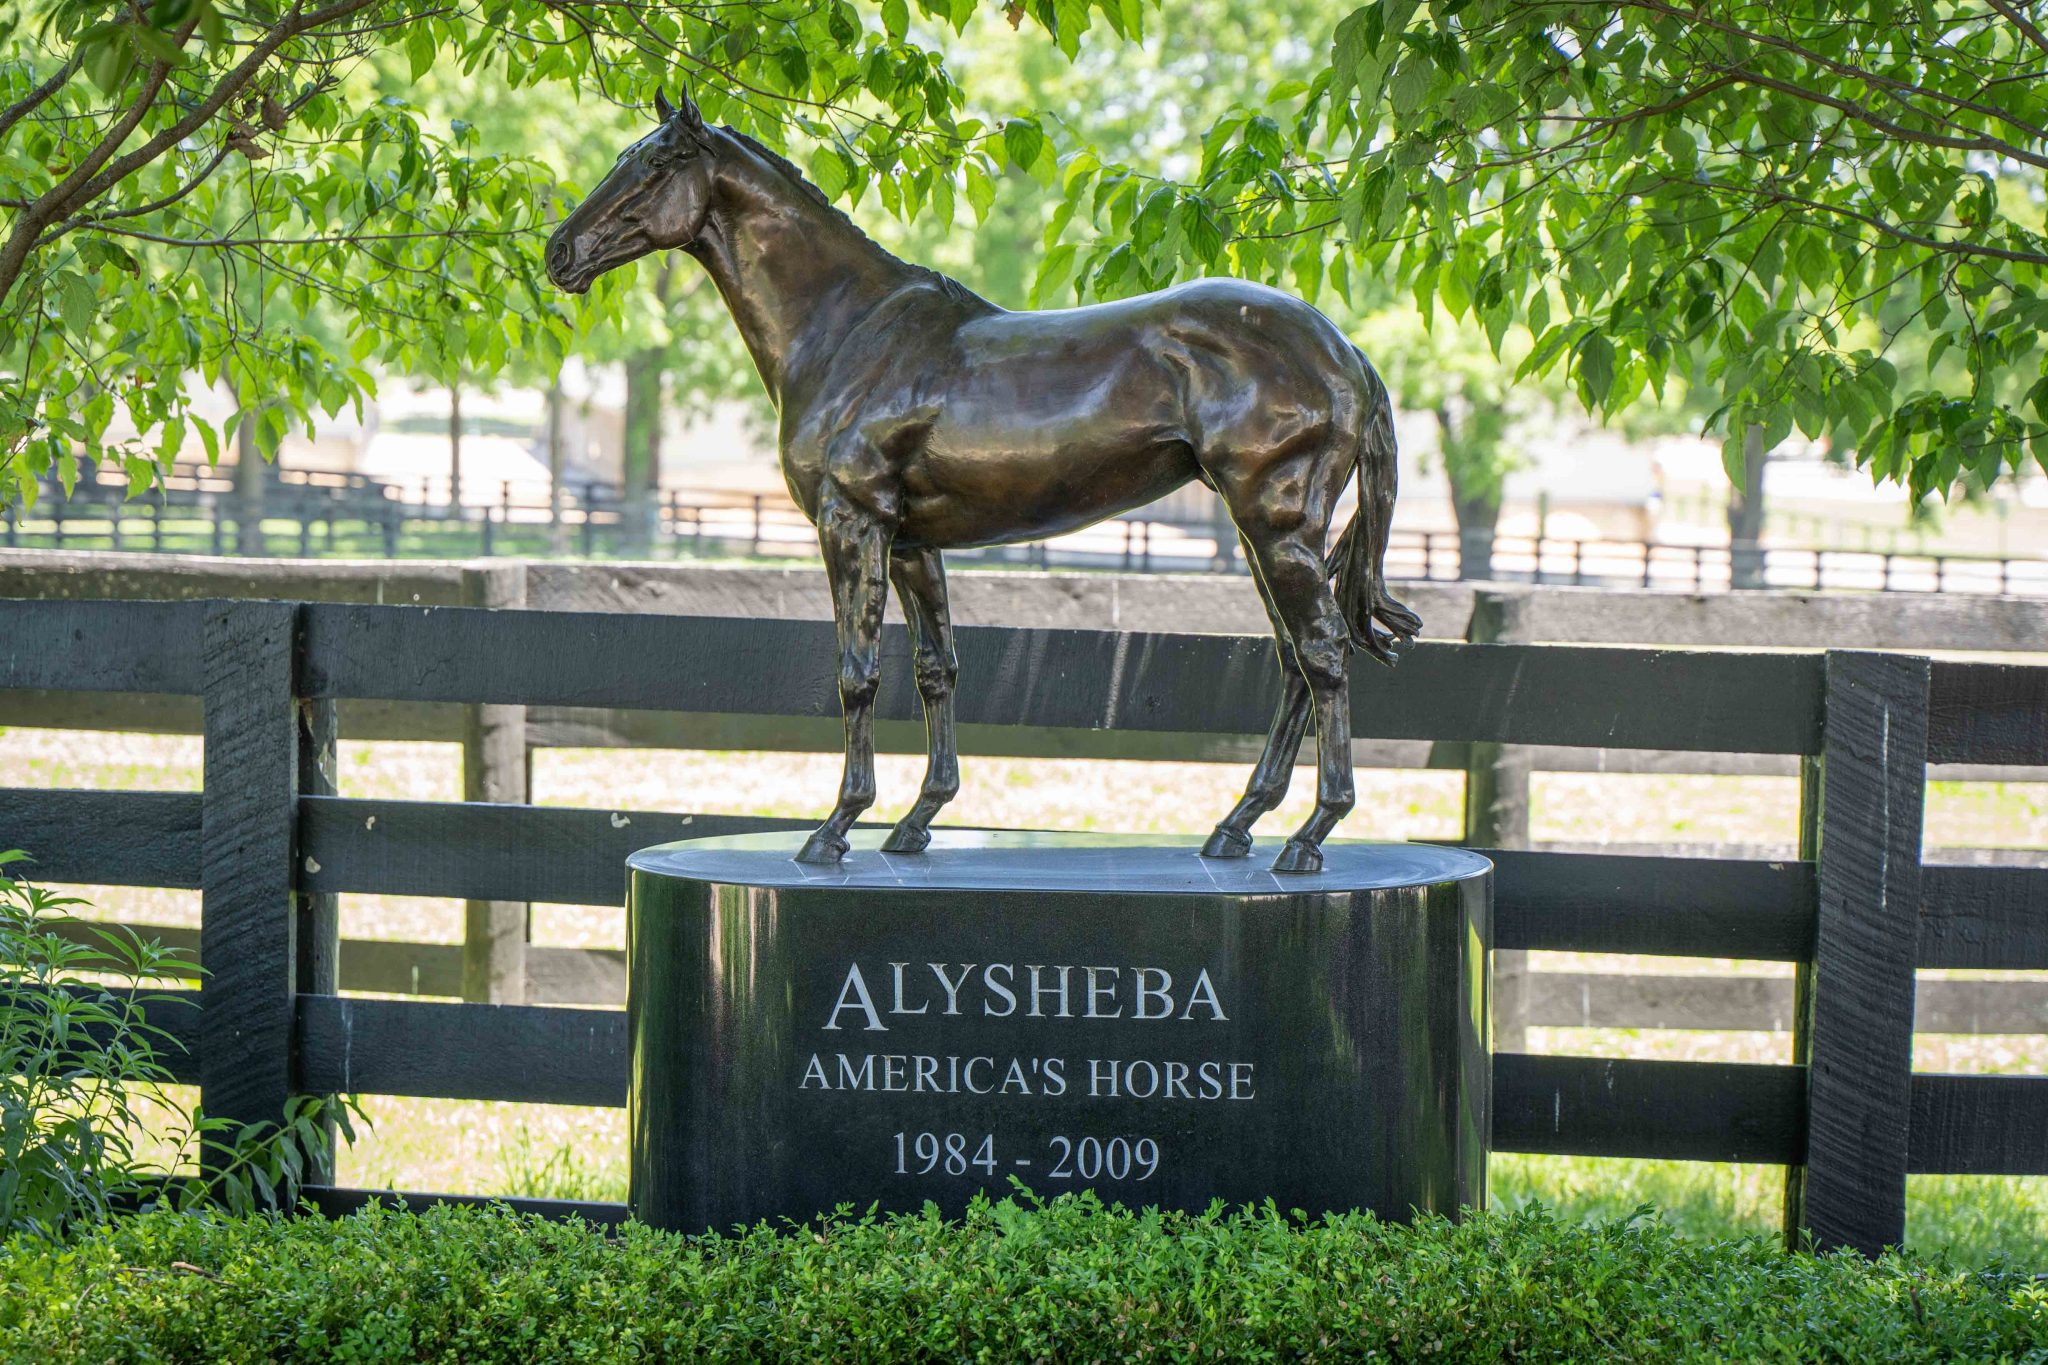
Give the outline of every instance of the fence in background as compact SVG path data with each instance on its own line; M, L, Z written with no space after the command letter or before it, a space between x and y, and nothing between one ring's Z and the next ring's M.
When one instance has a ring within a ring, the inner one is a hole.
M0 597L175 598L239 596L719 615L830 618L822 576L817 571L539 562L340 564L21 553L0 556ZM2038 600L1752 594L1704 596L1413 584L1407 594L1437 635L1500 643L1577 642L2020 651L2048 645L2048 604ZM464 707L344 701L341 721L356 739L430 739L460 744L463 789L469 800L526 801L531 753L553 747L701 747L832 751L839 741L836 722L784 716L690 716L585 708ZM1484 847L1774 860L1797 857L1791 829L1777 846L1541 846L1530 838L1530 785L1536 771L1795 774L1791 756L1380 739L1360 740L1355 753L1362 767L1464 771L1463 841ZM1788 1030L1796 1004L1791 978L1597 970L1531 970L1525 953L1495 955L1496 1032L1505 1050L1523 1050L1529 1027ZM523 903L477 900L466 907L463 945L344 940L340 960L344 988L517 1003L615 1004L623 995L622 953L526 946ZM1175 630L1197 621L1214 630L1254 634L1264 626L1256 595L1234 579L964 573L954 577L955 618L965 623L1095 627L1114 622L1140 632ZM1927 1033L2048 1034L2048 982L1928 979L1919 986L1916 1027ZM0 724L199 733L199 707L185 698L0 692ZM1053 756L1087 753L1252 762L1260 745L1238 736L1085 735L1078 744L1052 731L982 738L970 729L964 744ZM1934 861L2048 862L2048 853L1983 849L1932 849ZM2039 780L2039 769L1939 764L1932 777ZM882 724L882 748L921 753L921 726ZM196 932L144 925L173 945L196 947Z
M276 470L254 515L222 472L179 467L159 494L125 501L126 483L83 483L70 499L50 491L33 510L0 512L0 547L251 556L418 558L573 555L588 558L812 558L816 547L814 528L784 496L667 488L646 504L631 502L618 486L588 481L549 485L469 480L463 506L451 506L444 480L401 485L354 475ZM1695 592L1751 588L2048 596L2048 560L1883 551L1683 544L1502 535L1470 545L1458 532L1394 531L1386 559L1390 577L1412 580L1481 580ZM1247 572L1219 503L1215 519L1189 520L1134 513L1051 541L949 553L954 563L1145 572Z
M293 1092L342 1092L618 1106L626 1091L624 1016L617 1010L342 997L337 894L447 895L480 903L618 904L627 852L664 839L788 825L746 817L348 799L333 794L338 707L345 703L665 712L682 731L718 739L722 722L804 722L828 737L835 717L832 628L824 622L324 603L0 601L0 690L198 698L206 782L202 792L0 790L0 842L36 849L48 880L199 889L206 982L155 1017L191 1048L179 1069L215 1115L270 1119ZM1427 643L1392 671L1361 668L1353 687L1360 731L1377 739L1793 756L1803 776L1798 860L1672 858L1497 850L1497 947L1786 961L1796 968L1793 1066L1640 1061L1500 1052L1495 1063L1497 1150L1772 1163L1789 1166L1787 1231L1869 1251L1901 1239L1909 1172L2048 1174L2048 1077L1917 1075L1911 1070L1916 968L2048 969L2048 868L1922 865L1921 812L1928 763L2048 765L2048 669L1840 651L1812 654ZM982 752L1201 753L1210 736L1261 734L1275 697L1268 641L1243 637L963 627L961 719ZM917 717L906 639L889 630L879 714L902 726ZM321 1189L327 1208L355 1206L365 1192ZM591 1216L618 1219L617 1206L574 1205Z

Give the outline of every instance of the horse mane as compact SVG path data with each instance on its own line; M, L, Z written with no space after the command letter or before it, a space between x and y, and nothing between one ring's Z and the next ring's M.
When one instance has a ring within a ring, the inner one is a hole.
M933 284L955 302L989 312L1001 311L999 307L954 278L934 269L902 260L876 243L789 160L752 137L727 125L721 125L719 130L766 163L801 194L862 240L874 246L915 276Z

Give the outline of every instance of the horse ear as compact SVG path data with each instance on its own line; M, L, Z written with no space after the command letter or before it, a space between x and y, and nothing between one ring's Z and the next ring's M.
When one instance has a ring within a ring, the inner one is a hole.
M663 91L657 89L654 100L658 121L665 124L675 117L676 110L668 101Z
M682 99L680 107L672 111L673 116L677 117L688 131L701 137L707 130L700 111L685 89L682 93Z

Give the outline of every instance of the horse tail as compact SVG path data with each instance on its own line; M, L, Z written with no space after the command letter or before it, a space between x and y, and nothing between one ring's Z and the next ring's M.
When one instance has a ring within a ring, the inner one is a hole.
M1357 352L1366 380L1366 401L1355 470L1358 484L1358 506L1325 561L1340 609L1351 631L1353 646L1390 665L1396 661L1396 646L1412 643L1423 627L1420 618L1386 591L1383 562L1397 486L1397 451L1391 399L1385 384L1362 352Z

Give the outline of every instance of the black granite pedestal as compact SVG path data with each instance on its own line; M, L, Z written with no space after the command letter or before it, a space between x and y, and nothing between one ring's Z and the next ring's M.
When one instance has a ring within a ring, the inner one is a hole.
M1220 862L1158 837L942 833L921 856L878 853L879 833L858 836L843 865L823 868L792 862L799 834L703 839L650 848L630 858L628 1004L631 1039L631 1210L647 1223L690 1231L820 1213L839 1206L960 1210L976 1192L1006 1193L1014 1176L1042 1196L1091 1187L1107 1201L1188 1209L1272 1199L1283 1209L1453 1212L1482 1203L1491 1104L1488 1029L1491 864L1471 852L1420 845L1329 844L1320 875L1276 876L1260 858Z

